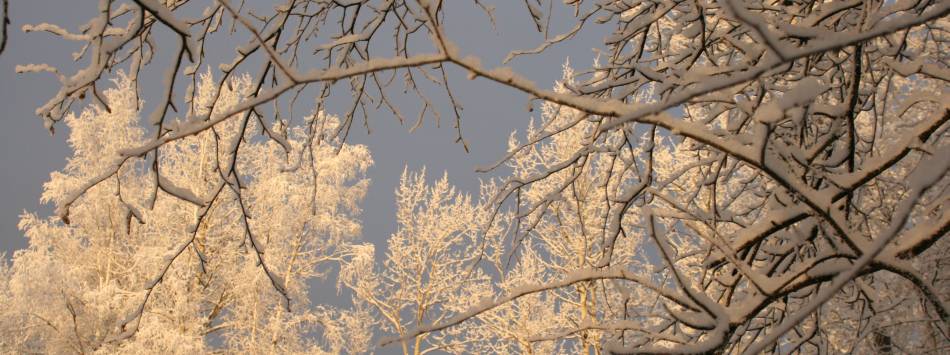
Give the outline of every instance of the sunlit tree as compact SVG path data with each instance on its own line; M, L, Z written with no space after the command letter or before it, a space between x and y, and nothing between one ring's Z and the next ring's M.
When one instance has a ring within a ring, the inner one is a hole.
M400 228L388 239L384 262L378 268L373 265L373 245L365 245L353 262L345 266L340 279L355 292L355 302L372 308L375 317L372 321L389 336L405 337L408 332L419 326L446 318L462 311L481 298L489 295L488 278L480 269L473 267L480 256L479 241L490 210L450 186L447 174L430 186L426 181L426 170L415 173L404 171L396 192L396 219ZM424 334L400 340L404 354L421 354L436 351L457 353L466 351L476 339L468 339L458 334L466 330L459 328L444 334Z
M483 10L485 27L498 20L490 3L474 0L469 11L455 13L441 0L290 1L265 8L227 1L100 0L96 17L74 31L52 24L27 25L23 30L47 32L83 45L74 56L84 67L69 74L46 64L24 64L18 71L50 73L59 78L59 91L36 111L51 131L65 119L77 156L47 186L44 198L58 207L54 219L26 216L21 223L32 243L5 272L10 296L46 313L10 310L18 346L81 352L96 346L158 350L172 342L200 351L208 345L202 332L218 326L227 346L243 351L312 351L307 325L324 325L328 352L367 343L367 331L349 323L361 319L394 337L382 342L402 344L405 352L446 351L641 353L941 352L950 344L945 235L950 230L947 41L950 1L654 1L526 0L522 18L544 36L535 49L514 49L503 62L531 59L588 31L599 31L598 57L588 69L572 70L552 91L542 88L508 67L485 68L477 48L457 44L445 29L455 18ZM461 145L467 148L459 102L449 67L524 93L531 108L541 105L541 117L495 166L512 167L473 202L441 181L428 188L420 174L405 177L398 193L400 230L390 239L384 263L374 266L369 246L353 243L358 182L369 155L344 141L356 121L369 128L374 112L409 122L392 94L415 95L416 121L440 114L431 87L446 99ZM342 262L341 282L356 293L352 311L307 307L301 280L322 274L311 266L325 262ZM145 129L138 127L140 75L165 54L172 57ZM338 122L322 112L339 92L349 100ZM122 88L125 106L101 90L116 77ZM213 41L237 45L222 58L205 49ZM189 297L197 290L254 290L230 294L202 292L207 301ZM77 120L70 111L90 101L86 120ZM562 20L574 21L566 33L552 33ZM221 72L215 81L201 79L208 67ZM85 321L83 307L97 307L96 319ZM206 327L189 317L215 315ZM119 324L114 331L101 326L78 328L79 324ZM324 170L344 174L322 183ZM152 32L160 27L174 35L161 37ZM66 262L68 256L85 256L82 263ZM136 243L112 243L122 238L141 238ZM318 168L328 161L345 169Z
M352 344L365 344L360 318L348 311L310 303L308 280L326 277L331 265L339 263L360 230L358 202L365 193L369 181L362 177L372 162L366 147L309 142L299 128L280 132L293 153L288 155L276 141L253 141L248 133L261 127L238 114L214 129L161 147L162 164L149 166L143 159L127 163L118 174L92 188L74 204L68 225L54 217L46 219L25 213L19 225L29 239L29 248L16 252L3 280L5 315L4 352L80 352L183 353L206 352L221 347L235 351L261 353L361 351ZM141 106L129 78L121 73L104 97L112 111L95 106L67 119L73 152L64 171L54 173L45 187L44 199L55 201L98 170L107 157L146 139L137 117ZM249 93L249 77L238 77L218 99L223 108L235 104ZM202 77L196 96L202 106L209 99L210 75ZM335 126L336 118L319 114L312 118ZM241 157L226 153L232 145L240 145ZM304 166L288 172L288 164ZM315 339L305 334L324 334Z

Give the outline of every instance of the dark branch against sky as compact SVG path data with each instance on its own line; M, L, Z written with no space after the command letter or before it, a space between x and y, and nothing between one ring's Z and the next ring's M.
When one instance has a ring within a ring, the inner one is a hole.
M396 228L394 192L404 167L414 170L426 165L431 180L440 176L446 170L455 184L472 193L478 192L479 179L488 179L496 174L474 174L475 168L495 161L504 155L511 131L523 129L536 112L528 112L528 97L522 93L484 80L466 80L466 73L454 66L446 66L453 91L462 106L462 130L472 152L466 153L461 144L456 143L453 123L448 115L437 125L429 116L420 128L409 132L414 122L400 123L389 111L370 112L369 135L361 120L347 140L351 143L368 145L375 162L368 174L372 181L363 206L363 238L385 249L385 241ZM21 29L24 24L55 23L73 30L94 15L95 7L83 2L39 0L11 3L8 49L0 58L0 165L0 239L9 259L11 252L26 246L26 241L17 229L18 217L24 210L45 215L52 215L52 206L39 204L42 186L49 178L49 173L63 167L68 153L65 138L68 132L57 132L51 137L33 111L55 93L56 84L54 76L39 74L15 74L14 66L28 63L46 63L57 67L74 68L78 64L68 62L71 53L78 49L78 45L44 33L24 33ZM498 66L511 50L534 48L545 39L531 23L521 21L527 10L516 2L498 2L495 7L496 27L493 31L489 18L472 2L445 2L447 35L459 44L462 54L477 54L487 66ZM584 43L599 43L603 38L595 38L594 31L582 31L576 40L554 46L539 56L520 56L508 64L543 87L550 87L561 75L562 66L568 58L584 67L593 60L594 51ZM167 45L159 51L152 70L143 72L142 98L145 102L144 115L151 111L159 97L159 85L149 86L148 82L161 83L162 62L170 59L172 47ZM342 115L350 103L339 95L329 101L328 113ZM414 96L395 97L397 107L417 110L421 108ZM208 48L209 55L216 56L231 50L228 43L214 42L219 48ZM450 107L448 98L437 96L435 102L446 115ZM552 22L551 32L565 31L570 22L565 21L565 29ZM415 117L415 112L402 112L408 117ZM57 125L55 129L64 130L66 125ZM171 37L171 30L160 34Z

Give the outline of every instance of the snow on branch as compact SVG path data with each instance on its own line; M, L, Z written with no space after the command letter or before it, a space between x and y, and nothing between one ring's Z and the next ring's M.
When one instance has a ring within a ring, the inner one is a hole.
M35 111L49 129L66 123L74 155L45 187L43 200L56 202L58 220L25 215L21 224L32 248L14 257L14 268L0 267L0 296L19 295L9 319L30 319L12 328L25 339L52 339L40 349L24 341L8 352L168 350L139 342L157 332L196 351L293 353L373 351L375 344L398 344L405 353L697 353L837 353L927 352L948 347L946 292L948 181L947 30L948 1L834 2L725 0L682 2L568 1L528 0L501 5L521 17L499 19L483 1L378 0L286 1L272 6L254 2L208 1L100 0L96 16L77 29L44 22L24 28L82 44L71 59L82 62L74 72L44 64L20 64L16 72L56 75L59 91ZM360 200L370 182L362 176L372 161L366 149L346 142L355 121L366 129L389 114L412 131L451 109L456 140L466 150L478 137L464 136L462 103L481 99L459 95L452 69L522 93L538 116L521 132L512 133L505 154L478 172L493 173L474 197L451 186L448 176L427 185L424 173L404 173L396 193L398 230L391 236L381 263L373 254L376 247L358 243ZM505 48L503 62L549 60L552 48L595 35L597 58L576 71L568 62L551 90L509 67L486 67L482 48L457 45L451 28L466 11L485 11L484 26L528 25L538 30L536 42L525 49ZM307 279L329 277L354 292L350 309L307 303ZM22 269L46 268L37 288L1 288L26 282ZM187 320L188 328L168 326L165 313ZM42 312L33 297L64 312ZM140 123L141 101L155 105ZM157 97L142 97L144 86L159 88ZM78 321L111 326L78 330ZM53 285L67 291L29 293ZM207 338L229 339L219 350ZM157 70L161 84L144 80ZM106 313L110 322L91 319Z

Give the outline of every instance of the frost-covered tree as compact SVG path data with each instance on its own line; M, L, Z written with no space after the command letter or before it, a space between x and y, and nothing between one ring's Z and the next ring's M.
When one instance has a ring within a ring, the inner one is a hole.
M274 308L302 292L286 279L297 270L264 253L269 228L293 228L297 214L275 212L271 225L255 225L257 218L303 194L304 187L280 200L254 194L248 166L286 161L285 171L322 198L316 179L304 178L322 158L311 153L317 146L346 151L345 139L357 116L376 106L406 121L389 94L401 90L418 96L419 117L439 114L422 79L444 91L463 145L460 102L449 86L448 66L517 90L543 106L542 119L499 160L515 170L488 195L479 239L426 252L446 257L444 265L465 264L470 283L486 276L485 287L432 306L419 273L415 287L379 276L434 267L396 259L373 271L350 268L344 282L357 290L357 300L379 299L356 307L355 314L390 314L385 323L402 344L481 344L497 351L607 351L621 353L939 352L950 344L947 280L940 270L946 262L950 165L947 44L949 1L812 1L697 0L693 1L525 0L525 18L545 37L535 49L513 50L505 61L522 60L574 39L579 32L605 30L594 66L574 72L554 90L544 90L509 68L484 68L476 48L459 48L444 29L458 14L446 10L452 4L438 0L290 0L269 8L227 1L100 0L97 16L75 31L48 24L25 26L25 31L46 31L83 45L74 57L86 66L70 74L44 64L21 65L20 72L50 72L62 83L57 94L36 111L50 129L68 116L73 104L89 99L99 112L122 113L99 90L122 69L129 75L129 96L139 93L139 74L159 55L171 55L158 105L148 116L149 130L125 131L102 122L89 127L105 136L134 138L101 140L109 148L53 181L46 194L64 223L25 218L27 232L44 228L105 230L110 223L168 238L182 234L149 216L165 210L162 222L193 218L185 208L162 208L164 203L191 204L198 217L187 243L154 243L155 251L177 244L159 277L179 272L177 258L193 258L200 267L213 267L202 250L215 214L237 215L219 228L243 235L256 277L277 293L259 309ZM340 88L352 100L339 124L318 115L300 115L300 98L315 97L312 112L320 113ZM260 345L262 332L305 322L273 318L234 334ZM318 228L304 222L300 228L281 231L284 260L295 260L294 246L314 247L294 233ZM323 253L369 266L367 247L356 245ZM204 49L212 41L235 43L235 36L248 39L222 60ZM260 63L236 100L227 100L235 75ZM114 213L94 213L84 201L111 195ZM144 307L124 323L128 332L148 330ZM400 222L407 229L443 228L423 223L425 212ZM214 147L210 171L184 169L205 162L200 147ZM496 20L491 4L474 0L471 8L484 10L486 27ZM575 25L559 35L552 32L567 9ZM215 83L198 85L206 66L223 72ZM60 303L67 321L78 299L45 300ZM406 239L406 250L416 242L436 243L445 236ZM352 230L344 223L325 233L331 239ZM88 346L89 340L78 341L62 340L62 348ZM163 291L149 283L133 292L150 294ZM409 206L455 206L415 200ZM188 113L180 120L169 119L171 109ZM312 203L335 212L333 200ZM75 249L86 251L91 243L78 238ZM171 39L152 33L158 28L170 29ZM16 283L16 261L6 276ZM166 254L141 251L153 260ZM107 274L132 272L127 265ZM63 335L71 328L55 322Z
M479 239L481 229L488 219L489 209L482 204L473 203L470 196L462 194L449 184L447 174L430 186L425 182L426 172L424 168L418 173L404 172L396 192L396 218L399 228L389 239L382 267L374 267L373 245L364 245L351 263L346 264L341 272L341 279L345 285L353 290L356 304L371 308L376 318L364 320L378 325L378 329L391 336L404 337L415 328L434 321L438 321L465 310L476 301L487 295L489 278L480 270L471 268L479 256ZM464 331L461 327L442 334L424 334L400 340L403 354L422 354L434 351L460 353L472 348L470 343L480 340L458 335Z
M274 141L254 141L248 133L261 127L238 114L211 130L160 147L163 159L157 167L135 157L107 181L95 186L74 202L69 223L25 213L19 225L29 239L29 248L15 252L11 265L3 267L2 292L4 307L2 352L22 353L111 352L136 353L190 353L223 350L256 353L358 352L368 335L357 314L310 303L308 280L325 277L332 264L341 263L360 229L358 204L369 183L363 176L372 161L366 147L310 142L299 128L282 133L294 153L290 162L304 166L287 172L285 151ZM146 140L138 118L140 104L129 77L121 73L103 96L110 110L97 106L66 118L73 152L64 171L54 173L45 187L43 199L57 201L100 169L108 156ZM223 108L236 104L250 93L249 77L232 78L230 88L215 98ZM196 99L203 108L211 99L210 74L200 80ZM328 126L337 124L336 118L320 114L310 119L325 121ZM235 144L243 155L230 154Z
M573 352L762 352L931 352L947 346L947 284L938 271L946 261L946 199L948 160L943 156L948 110L931 96L909 97L902 90L946 90L941 81L925 77L891 78L898 89L883 88L872 92L903 105L876 108L871 103L835 128L828 114L809 111L829 108L818 99L837 100L819 86L790 89L776 101L800 95L815 96L781 111L782 115L756 159L739 160L720 149L744 149L742 145L718 147L657 129L655 125L636 124L619 131L599 131L602 121L591 121L586 113L551 102L543 106L541 123L529 127L525 144L513 139L507 163L515 170L496 197L515 201L517 225L512 252L527 249L510 274L519 275L522 265L541 265L529 282L500 291L496 297L457 316L420 329L421 334L472 322L506 323L525 320L513 315L498 317L494 314L532 297L545 297L546 307L559 310L542 321L519 329L529 336L506 336L520 343L520 352L531 352L533 344ZM764 134L750 117L714 98L685 105L686 123L704 119L721 133L750 131L750 138ZM647 106L661 99L651 83L635 98ZM555 93L577 85L568 67L565 80L557 85ZM915 126L919 135L885 134ZM855 137L853 152L845 144L849 133ZM811 204L828 203L830 207L816 211ZM755 149L757 140L749 139L747 146ZM749 104L736 94L737 105Z

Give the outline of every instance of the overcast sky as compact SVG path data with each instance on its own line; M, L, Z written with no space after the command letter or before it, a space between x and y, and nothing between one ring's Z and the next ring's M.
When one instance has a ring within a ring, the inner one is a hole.
M13 1L10 5L12 25L7 49L0 57L0 244L9 259L14 250L26 247L26 240L16 227L19 215L25 210L49 216L54 208L39 203L43 184L48 181L50 172L63 168L69 152L66 141L65 125L57 125L58 132L52 137L32 112L57 92L58 84L53 76L42 74L17 75L13 69L17 64L46 63L74 72L76 64L69 62L78 45L44 33L23 33L20 29L23 25L44 22L54 23L73 31L96 13L94 1L67 1L35 0L31 1ZM414 171L426 165L430 182L447 171L452 183L476 195L479 178L491 177L474 173L474 167L497 161L506 150L507 140L512 131L526 127L532 114L528 112L526 95L483 80L467 81L466 74L453 67L448 67L452 88L463 106L463 132L471 151L467 154L462 146L453 142L456 136L448 110L444 110L443 123L439 129L431 119L410 134L408 125L403 127L389 112L379 112L370 116L371 135L357 123L349 137L349 143L368 145L376 164L367 172L372 184L363 203L363 239L376 244L378 261L384 258L387 238L396 230L394 191L405 166ZM466 54L478 54L486 65L495 66L511 49L535 47L543 38L535 29L522 5L508 1L499 1L497 13L497 33L492 30L487 17L467 1L448 1L446 30ZM591 48L575 45L586 41L576 41L574 47L556 47L548 55L516 61L514 67L542 86L550 87L561 75L561 68L566 57L583 58L586 65L593 56ZM171 54L159 52L151 70L142 73L142 97L146 102L144 112L151 112L159 86L148 82L159 82L165 59ZM313 303L340 305L348 303L348 293L338 294L335 285L314 281L310 294ZM407 96L395 102L406 117L414 117L420 104ZM338 99L329 101L327 110L333 114L342 114L349 104L348 97L337 95ZM208 48L209 55L232 55L234 47L219 43ZM449 108L444 96L432 96L443 109ZM395 352L395 348L379 349L380 353ZM235 40L245 41L243 36Z
M51 136L32 112L58 90L55 78L45 74L17 75L14 71L15 64L44 63L67 68L76 67L69 61L77 44L43 33L23 33L20 29L25 24L49 22L74 30L95 14L95 4L91 1L32 0L11 2L10 8L12 22L7 51L0 57L0 188L0 240L6 253L26 246L26 241L16 227L19 215L25 210L49 216L53 207L39 204L39 197L50 172L63 168L68 151L65 131ZM364 238L377 244L380 251L386 247L384 241L395 229L394 191L405 165L414 170L426 165L430 180L440 177L443 171L448 171L451 181L465 190L477 193L478 179L490 176L474 173L474 167L496 161L505 151L507 138L513 130L525 128L532 114L527 111L527 96L484 80L469 81L459 69L450 66L450 82L463 106L463 134L470 143L471 153L466 153L460 145L454 143L455 133L448 110L440 128L430 119L419 129L411 133L389 113L379 112L370 117L371 134L356 124L348 142L368 145L377 164L368 172L372 184L363 206ZM486 65L497 65L510 50L535 47L543 38L533 27L521 2L496 1L497 31L492 30L486 16L470 1L448 1L446 7L448 35L461 47L462 52L480 56ZM526 57L513 62L512 66L542 86L549 87L560 77L561 67L567 57L579 58L585 66L593 57L592 46L585 48L584 43L599 43L601 38L570 41L570 46L555 47L543 56ZM396 104L404 111L418 110L418 103L407 97ZM330 101L328 109L333 114L343 113L345 100ZM143 73L142 83L160 82L158 70ZM143 100L154 101L150 86L145 84ZM553 34L566 29L572 24L552 25ZM154 69L161 69L160 58L169 56L160 52ZM233 47L221 46L230 53Z
M465 73L450 65L448 72L453 91L463 106L463 134L469 143L470 153L454 142L456 135L445 95L432 97L443 109L443 121L440 128L430 119L412 133L408 132L413 121L402 127L395 117L387 112L371 113L369 123L373 133L368 135L361 122L354 125L348 141L353 144L366 144L371 151L376 164L367 172L372 182L363 206L363 239L377 244L377 260L385 254L386 240L396 229L394 191L405 166L414 171L426 165L429 181L436 180L447 170L451 182L465 191L477 195L479 179L492 176L474 173L474 167L497 161L506 150L507 140L512 131L524 129L532 116L540 111L528 112L526 95L484 80L467 80ZM51 74L16 75L13 68L18 64L45 63L74 72L77 64L70 61L72 52L78 49L78 45L45 33L22 33L23 24L55 23L72 31L95 15L95 2L90 0L76 1L31 0L10 2L11 24L7 49L0 57L0 243L8 258L13 251L26 247L26 241L16 227L20 214L25 210L49 216L53 206L39 204L43 184L48 181L50 172L63 168L69 152L66 141L65 125L57 125L58 132L52 137L32 112L57 92L58 84ZM446 0L446 25L448 37L455 41L463 53L477 55L486 66L497 66L510 50L536 47L542 40L521 1L487 1L496 5L497 31L492 29L487 17L470 1ZM601 29L582 33L567 45L552 47L544 55L520 58L511 63L514 69L531 79L541 87L551 87L561 76L561 68L568 56L579 66L589 66L594 54L591 48L604 40L588 33L607 33ZM149 71L143 72L141 79L142 97L146 102L144 112L151 112L160 85L147 85L161 82L160 75L170 54L159 52ZM341 299L334 287L316 287L310 294L319 303L338 303ZM396 104L407 117L414 117L421 105L409 96L396 99ZM342 114L349 104L348 97L339 95L329 101L327 110L332 114ZM208 44L208 55L233 56L233 43ZM567 31L574 23L553 21L551 35ZM244 43L247 37L240 36L232 40ZM85 58L78 65L86 66Z

